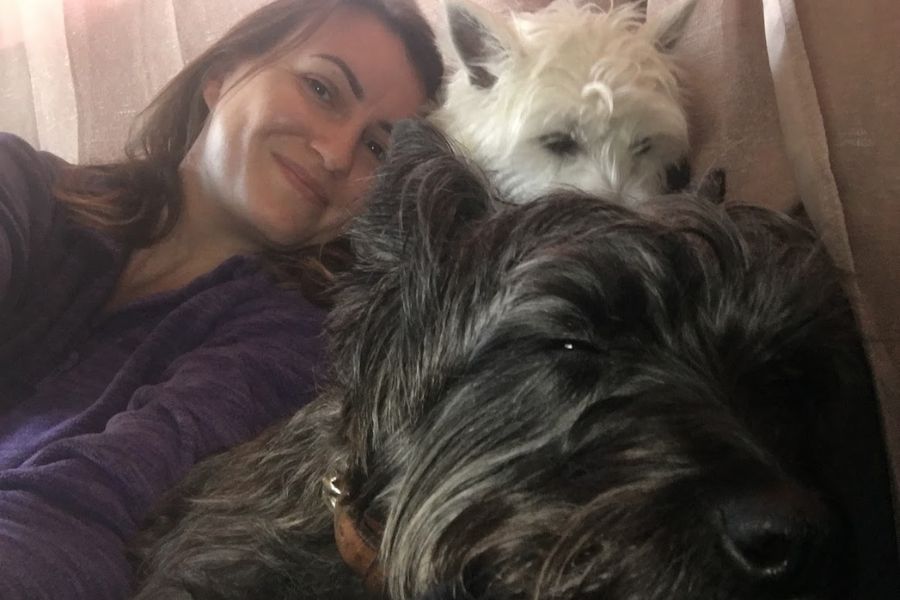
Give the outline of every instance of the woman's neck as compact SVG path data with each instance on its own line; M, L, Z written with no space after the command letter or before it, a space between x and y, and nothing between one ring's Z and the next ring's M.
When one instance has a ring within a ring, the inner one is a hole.
M198 190L189 173L183 173L184 199L180 213L174 226L164 237L150 246L133 251L120 277L112 297L106 306L106 310L113 310L145 297L182 288L195 279L211 271L228 259L237 255L255 253L259 248L250 245L243 236L235 235L217 203L208 201Z

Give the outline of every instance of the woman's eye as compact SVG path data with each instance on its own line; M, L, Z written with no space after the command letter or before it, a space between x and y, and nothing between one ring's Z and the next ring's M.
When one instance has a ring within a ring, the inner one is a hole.
M381 144L375 141L369 141L365 143L365 144L368 149L375 157L379 162L383 162L387 155L387 151L385 147Z
M307 86L313 93L325 102L331 102L333 99L333 95L327 86L316 78L306 76L304 79Z

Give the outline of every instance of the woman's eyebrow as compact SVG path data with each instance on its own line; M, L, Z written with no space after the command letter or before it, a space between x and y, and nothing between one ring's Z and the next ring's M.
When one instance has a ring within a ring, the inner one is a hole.
M317 54L316 57L330 61L339 67L347 80L352 92L357 99L358 100L362 100L366 97L364 91L359 81L352 70L350 68L343 60L336 56L328 54Z

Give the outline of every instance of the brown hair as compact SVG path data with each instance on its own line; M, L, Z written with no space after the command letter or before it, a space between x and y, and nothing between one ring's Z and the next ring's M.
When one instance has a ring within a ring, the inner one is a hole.
M248 15L176 75L141 114L125 149L125 159L105 165L67 167L56 187L57 196L68 205L72 217L78 222L104 231L131 248L150 246L167 234L178 220L182 200L178 168L200 132L209 112L202 95L203 87L210 77L221 76L242 61L258 58L264 63L274 59L303 41L336 9L343 6L359 7L376 15L403 41L410 61L420 78L428 98L434 100L443 75L443 63L435 44L433 32L413 0L275 0ZM292 252L267 252L266 261L284 283L306 286L315 281L322 283L329 278L329 264L348 258L346 244L339 243Z

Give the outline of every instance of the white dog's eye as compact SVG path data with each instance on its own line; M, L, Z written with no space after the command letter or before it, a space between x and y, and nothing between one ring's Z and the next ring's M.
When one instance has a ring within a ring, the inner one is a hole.
M645 137L639 140L632 145L632 151L635 156L640 156L645 154L650 151L652 147L651 138Z
M539 142L543 145L545 149L558 156L569 156L578 152L580 148L578 143L571 134L561 132L544 135L539 138Z

